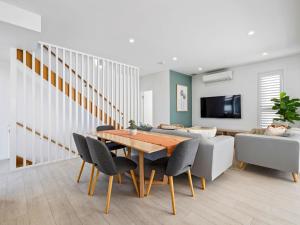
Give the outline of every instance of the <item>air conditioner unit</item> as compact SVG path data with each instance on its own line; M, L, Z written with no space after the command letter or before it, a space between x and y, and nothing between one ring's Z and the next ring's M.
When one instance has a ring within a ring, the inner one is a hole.
M206 75L203 76L202 79L204 83L209 83L222 81L231 80L233 79L233 72L231 71L224 71L226 72L222 72Z

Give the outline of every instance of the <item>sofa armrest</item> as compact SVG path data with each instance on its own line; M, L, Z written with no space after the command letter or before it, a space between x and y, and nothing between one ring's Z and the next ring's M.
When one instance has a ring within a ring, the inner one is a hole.
M198 177L204 177L209 181L213 180L222 173L226 170L232 165L233 155L233 145L234 141L233 137L227 136L218 136L209 139L203 138L201 139L198 150L192 169L192 174Z
M224 172L233 165L234 149L234 138L231 136L217 136L213 138L214 146L213 154L212 175L212 180L213 180Z

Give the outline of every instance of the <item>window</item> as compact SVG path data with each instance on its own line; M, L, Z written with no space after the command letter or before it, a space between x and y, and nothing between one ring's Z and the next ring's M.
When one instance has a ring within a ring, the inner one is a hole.
M282 71L276 71L268 73L260 74L259 73L258 85L259 107L258 126L262 128L266 128L268 125L272 124L274 118L278 117L278 116L274 110L272 110L273 102L270 100L273 98L278 98L282 89Z

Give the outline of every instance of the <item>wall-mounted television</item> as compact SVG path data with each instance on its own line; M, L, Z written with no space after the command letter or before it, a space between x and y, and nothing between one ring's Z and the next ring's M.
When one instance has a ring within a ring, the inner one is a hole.
M204 118L229 118L240 119L241 117L241 95L231 95L229 96L222 96L206 97L202 97L201 100L201 117Z

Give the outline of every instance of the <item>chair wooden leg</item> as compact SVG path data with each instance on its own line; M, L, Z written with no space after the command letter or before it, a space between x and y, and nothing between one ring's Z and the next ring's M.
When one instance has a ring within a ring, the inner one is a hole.
M204 177L200 177L201 185L201 189L204 190L205 190L206 186L206 181Z
M146 196L148 196L150 192L154 178L155 174L155 170L152 170L151 173L149 182L146 194Z
M94 179L94 171L95 167L96 166L92 165L90 176L90 178L88 186L88 195L90 195L93 181Z
M188 175L189 183L192 195L193 198L195 195L193 185L192 177L190 169L188 171Z
M175 198L174 189L173 176L169 176L169 182L170 190L171 194L172 204L173 215L176 215L176 211Z
M77 179L77 183L79 183L82 173L84 168L85 162L83 159L82 162L81 166Z
M134 187L136 191L138 198L139 196L139 192L137 183L135 174L133 170L130 170L131 177L134 185Z
M292 173L293 179L296 184L298 181L298 173Z
M96 184L100 174L99 170L97 168L96 176L94 178L92 189L90 193L91 196L93 196L95 191Z
M117 175L118 179L118 183L121 184L122 182L122 178L121 174L119 174Z
M109 178L109 182L108 186L107 195L106 203L105 214L108 214L110 206L111 193L112 189L113 181L113 176L110 176Z

